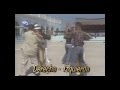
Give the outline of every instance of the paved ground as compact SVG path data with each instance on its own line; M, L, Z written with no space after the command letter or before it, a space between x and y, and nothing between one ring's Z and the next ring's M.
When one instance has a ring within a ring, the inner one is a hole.
M86 62L90 67L91 71L89 72L87 76L105 76L105 43L101 42L85 42L84 48L85 52L83 53L85 53L84 57ZM51 60L51 64L54 66L57 66L59 68L63 68L64 66L61 61L65 53L65 51L64 47L65 43L63 42L48 42L48 56ZM22 56L20 51L21 43L16 43L15 52L15 76L19 76L17 75L21 74L21 57L22 59L21 55ZM56 73L51 73L47 74L45 73L41 73L41 76L69 76L69 74L64 72L62 71L64 70L59 71L61 70L57 71ZM32 74L31 75L32 77Z

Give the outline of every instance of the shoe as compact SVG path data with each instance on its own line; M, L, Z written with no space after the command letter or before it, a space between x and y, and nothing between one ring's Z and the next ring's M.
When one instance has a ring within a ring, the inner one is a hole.
M25 75L18 75L21 76L27 76Z
M36 72L34 73L36 76L40 76L40 72Z
M48 59L45 61L48 63L51 61Z
M76 72L76 76L77 74L79 77L80 73L81 72Z

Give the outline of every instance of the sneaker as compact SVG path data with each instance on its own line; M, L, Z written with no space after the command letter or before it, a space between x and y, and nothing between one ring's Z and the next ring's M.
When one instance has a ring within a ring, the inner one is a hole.
M79 77L80 73L81 72L76 72L76 76L77 74Z
M25 75L17 75L20 76L27 76Z

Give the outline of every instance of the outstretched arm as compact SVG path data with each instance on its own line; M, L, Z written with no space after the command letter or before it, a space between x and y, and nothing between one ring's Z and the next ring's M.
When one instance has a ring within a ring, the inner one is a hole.
M89 33L84 32L84 40L88 40L93 38L88 34Z

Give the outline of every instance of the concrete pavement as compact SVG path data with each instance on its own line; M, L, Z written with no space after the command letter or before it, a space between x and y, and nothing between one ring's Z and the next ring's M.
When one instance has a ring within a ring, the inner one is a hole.
M90 71L87 76L105 76L105 43L101 42L85 42L84 49L85 50L84 53L84 57L85 61L88 65L89 67L90 65ZM65 47L64 49L65 42L53 42L49 41L48 44L48 56L50 60L51 58L51 63L52 65L57 67L58 68L62 68L65 66L61 63L63 62L61 61L65 53ZM21 43L17 43L15 49L15 76L19 76L17 75L21 74L21 61L22 57L20 49L21 45ZM69 76L69 73L63 72L63 70L58 70L58 71L54 73L52 72L48 74L44 73L41 73L41 76ZM29 76L33 76L32 74Z

